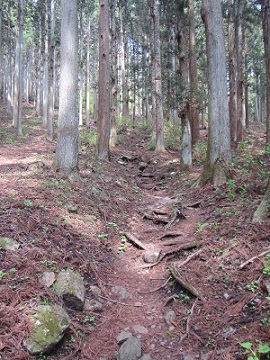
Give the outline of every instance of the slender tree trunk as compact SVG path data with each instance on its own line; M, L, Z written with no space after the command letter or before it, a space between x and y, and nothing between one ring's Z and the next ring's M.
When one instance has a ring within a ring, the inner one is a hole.
M78 180L78 168L79 170L78 155L79 151L78 146L79 142L78 119L78 32L77 7L77 0L61 0L61 46L60 73L59 106L58 135L55 160L54 164L56 169L60 171L71 180Z
M270 76L270 6L269 1L265 0L264 5L262 9L263 13L263 28L264 46L265 56L266 76L266 80L267 78L266 85L266 144L268 145L270 142L270 80L269 82Z
M236 71L235 73L236 65L236 61L235 38L235 21L233 13L234 13L234 6L232 0L228 0L228 36L229 58L229 109L230 121L231 141L232 145L236 145L237 136L236 127L237 129L236 96Z
M54 45L54 0L50 0L49 7L49 26L48 30L49 42L48 75L48 110L47 133L47 139L52 142L54 135L53 125L54 119Z
M154 91L156 95L156 143L155 152L165 152L164 141L164 122L163 118L162 89L161 61L161 54L160 31L160 20L159 11L160 5L159 0L153 0L151 5L152 11L152 15L154 22L154 60L155 86Z
M83 11L81 7L80 11L80 15L79 26L80 29L79 34L79 59L80 57L79 66L79 125L82 126L83 124L83 73L84 75L83 68L83 41L84 37L83 22Z
M117 126L116 128L117 122L117 53L116 49L117 45L116 36L116 30L115 7L115 0L110 0L110 4L111 26L111 121L110 144L111 146L115 146L117 143Z
M227 82L226 61L221 4L221 0L203 0L202 4L202 17L205 25L206 33L206 46L208 70L208 87L209 119L208 148L206 162L200 180L201 184L212 183L216 185L220 185L224 183L232 176L232 172L230 171L231 153L229 114L229 109L227 91Z
M90 42L91 26L90 15L88 21L87 33L87 37L86 56L86 92L85 90L86 96L86 126L89 127L90 127Z
M44 127L47 127L48 117L48 91L49 85L48 76L49 56L49 21L48 10L49 4L47 3L51 0L46 0L45 24L45 49L43 67L44 71L43 76L43 105L42 118L42 122Z
M2 75L3 71L3 67L2 44L2 26L3 8L3 0L0 0L0 98L3 99L3 79Z
M190 29L189 52L190 52L189 59L189 66L190 88L190 110L189 115L190 119L191 133L192 145L196 144L199 138L199 126L198 101L197 97L198 91L198 86L197 63L196 45L195 26L194 2L195 0L189 0L189 11Z
M237 84L237 143L243 140L243 6L244 8L243 0L237 0L237 17L236 40L236 46L237 68L237 72L236 76Z
M24 0L18 0L18 26L16 44L15 70L14 88L13 109L13 124L17 129L17 135L20 136L22 135L22 107L23 85L23 27L23 18Z
M99 0L99 69L99 94L98 117L98 125L97 148L97 153L98 157L102 160L109 160L109 151L110 129L110 84L109 61L109 9L108 0Z
M126 5L122 5L124 6L120 9L120 55L121 77L121 81L122 103L122 118L125 124L129 117L128 100L127 82L126 75L126 59L125 38L125 29L124 25L123 14L125 10Z

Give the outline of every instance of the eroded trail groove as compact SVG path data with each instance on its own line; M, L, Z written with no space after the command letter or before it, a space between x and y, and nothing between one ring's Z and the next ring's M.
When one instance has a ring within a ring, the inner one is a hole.
M26 316L38 304L54 303L65 306L53 290L53 286L44 286L40 280L44 272L58 274L61 270L71 268L83 277L87 301L97 306L78 311L66 308L72 324L61 342L46 358L51 359L79 359L112 360L119 349L117 338L124 330L141 341L143 354L149 354L154 360L171 359L245 359L240 343L259 339L261 343L269 340L269 305L267 287L269 274L264 272L269 246L269 228L268 224L252 225L250 219L256 205L252 202L259 188L256 178L248 188L244 186L246 179L236 179L234 185L216 189L212 187L197 188L191 187L200 173L200 166L195 166L191 174L181 171L177 152L156 155L146 148L146 136L129 129L123 135L123 143L112 150L111 162L99 162L89 156L89 149L83 143L80 158L81 178L79 182L70 183L51 170L55 145L46 142L41 131L36 129L27 138L3 142L1 146L0 180L1 196L0 217L1 237L13 238L20 246L16 251L0 250L0 322L0 353L3 359L44 359L38 356L30 356L24 345L30 328Z

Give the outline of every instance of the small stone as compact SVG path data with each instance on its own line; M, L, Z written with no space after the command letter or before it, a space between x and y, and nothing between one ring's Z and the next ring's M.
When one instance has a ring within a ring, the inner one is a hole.
M152 360L152 358L149 354L145 354L139 359L142 360Z
M82 310L84 305L85 289L84 285L83 280L79 274L70 269L62 270L58 275L55 285L55 292L58 296L62 298L66 306L75 310Z
M4 249L5 250L15 251L19 249L20 245L18 242L10 238L6 237L0 237L0 248Z
M41 285L42 285L49 288L50 287L52 286L56 279L54 272L45 272L41 275L40 280Z
M146 334L148 333L148 329L143 326L139 325L136 325L132 326L132 329L137 333L142 334Z
M141 341L138 339L134 337L130 337L132 338L129 338L123 343L119 349L118 358L116 359L121 360L138 360L142 355L141 345Z
M119 335L118 334L117 341L118 345L122 345L127 339L132 337L132 334L130 332L126 331L123 330Z
M84 311L95 312L102 312L103 308L103 304L100 302L99 301L86 299L84 303Z
M70 203L66 205L66 208L69 213L71 213L78 214L79 206L76 204L74 204Z
M223 296L225 300L229 300L230 299L230 295L229 294L225 292L223 295Z
M98 296L102 295L101 289L97 286L90 286L90 289L92 293L96 296Z
M154 250L148 250L143 254L143 258L144 262L152 264L158 261L161 251L161 249L156 249Z
M264 287L265 285L265 288L268 293L269 296L270 294L270 282L265 282Z
M132 298L132 295L124 288L120 286L113 286L111 290L113 294L117 295L117 298L118 296L119 300L122 300Z
M173 310L169 310L169 311L165 313L164 318L167 325L169 326L173 325L173 323L176 319L176 314Z
M140 162L138 166L139 171L144 171L147 167L148 166L146 162Z

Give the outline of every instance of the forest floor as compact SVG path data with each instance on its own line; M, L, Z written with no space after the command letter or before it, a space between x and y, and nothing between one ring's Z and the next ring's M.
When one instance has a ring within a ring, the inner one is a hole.
M111 162L101 162L96 159L91 141L94 130L82 133L80 152L81 180L72 184L51 169L56 144L47 142L39 119L31 117L32 109L25 109L24 137L16 138L15 131L10 125L10 118L2 107L0 126L0 236L12 238L19 242L20 248L15 252L0 250L0 359L62 359L113 360L118 349L117 337L124 329L141 339L143 352L151 355L153 360L184 360L247 359L251 352L246 353L241 343L248 343L260 359L267 358L259 354L261 344L270 344L270 293L270 256L270 230L269 223L252 224L251 219L264 193L269 172L269 158L265 154L263 128L252 127L234 155L235 178L222 187L193 187L201 172L207 131L201 131L202 139L195 149L193 170L189 173L180 169L179 151L171 151L158 155L148 149L149 136L143 127L121 131L119 145L111 150ZM57 348L50 355L30 356L23 345L29 330L25 315L26 309L41 303L61 303L51 288L44 287L40 282L41 273L50 270L56 273L67 268L72 268L83 276L88 299L95 298L89 286L97 285L101 290L102 312L89 313L67 309L72 325ZM143 256L148 249L162 249L158 261L151 265L145 263Z

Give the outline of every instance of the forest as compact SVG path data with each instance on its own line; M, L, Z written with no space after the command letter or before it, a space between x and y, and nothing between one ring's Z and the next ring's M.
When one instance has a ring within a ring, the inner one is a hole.
M270 128L270 0L241 0L0 0L0 332L0 359L7 360L88 360L219 360L249 360L270 359L270 181L269 174Z

